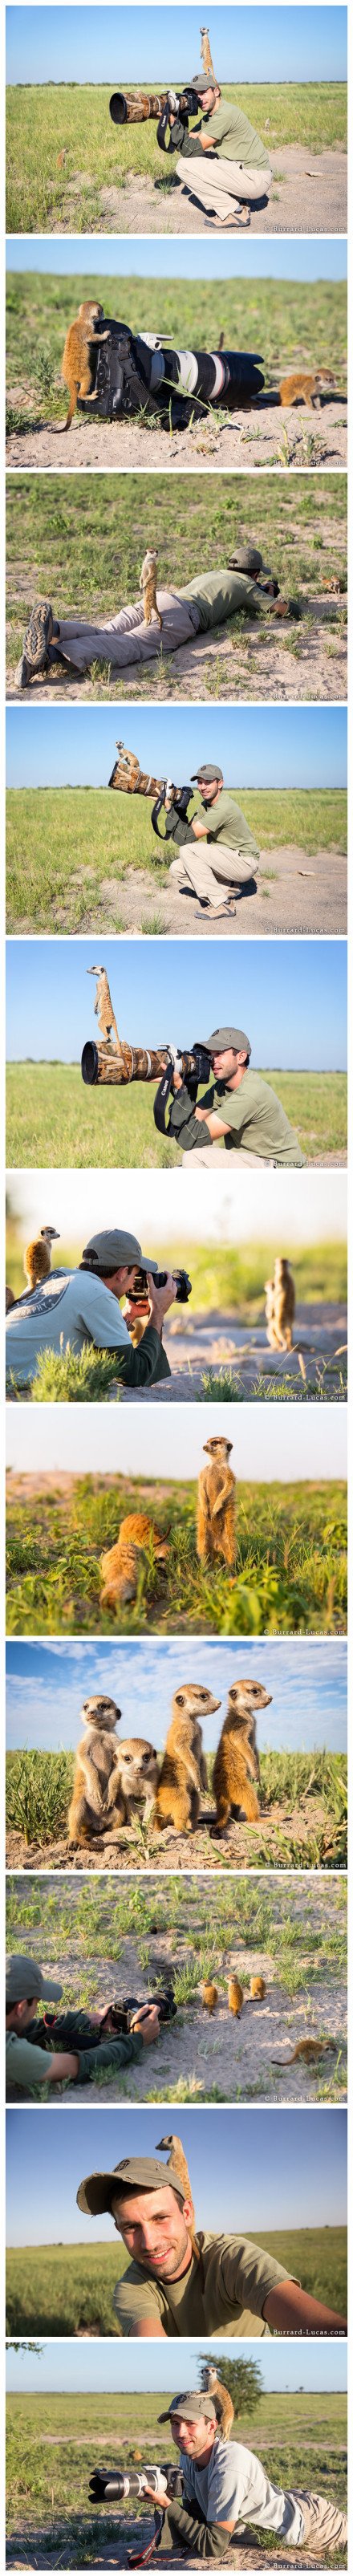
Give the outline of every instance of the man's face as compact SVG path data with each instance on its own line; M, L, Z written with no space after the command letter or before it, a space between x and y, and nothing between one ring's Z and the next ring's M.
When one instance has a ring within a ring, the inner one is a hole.
M206 88L204 92L200 93L199 92L202 114L208 113L211 108L216 104L216 94L213 88Z
M225 1081L229 1080L234 1074L241 1063L246 1059L238 1052L229 1048L212 1056L212 1067L215 1078Z
M215 779L211 781L204 781L199 778L198 785L202 798L202 802L206 805L211 804L220 793L223 785L223 781Z
M11 2017L13 2027L20 2033L27 2028L28 2024L36 2018L38 2007L38 1998L34 1998L33 2000L23 1999L14 2007Z
M179 2272L186 2254L191 2252L189 2232L191 2217L191 2202L179 2203L170 2186L164 2189L138 2192L127 2199L118 2193L112 2200L112 2212L116 2229L121 2236L130 2254L147 2273L172 2280Z
M114 1273L107 1276L104 1283L118 1300L124 1294L129 1296L134 1287L135 1281L137 1274L138 1265L136 1263L131 1266L125 1266L116 1270Z
M199 2417L195 2420L183 2419L182 2414L171 2418L172 2438L177 2447L191 2458L197 2458L213 2446L216 2429L209 2417Z

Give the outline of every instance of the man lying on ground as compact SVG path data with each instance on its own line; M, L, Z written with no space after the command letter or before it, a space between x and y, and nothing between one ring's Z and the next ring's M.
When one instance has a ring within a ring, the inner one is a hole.
M202 2561L221 2560L235 2538L250 2523L254 2531L273 2533L285 2549L308 2550L315 2555L315 2565L324 2555L343 2550L347 2544L347 2518L340 2508L325 2496L306 2490L285 2491L274 2485L258 2457L246 2445L232 2440L225 2442L220 2436L213 2399L193 2390L176 2396L168 2410L173 2440L179 2452L184 2491L182 2501L172 2495L166 2506L164 2491L144 2490L153 2497L154 2508L163 2507L163 2519L156 2538L156 2547Z
M225 1027L214 1031L204 1045L213 1062L214 1080L199 1106L194 1109L186 1084L176 1069L173 1073L174 1100L171 1108L167 1132L183 1149L183 1165L187 1166L191 1153L194 1162L213 1168L215 1163L224 1167L224 1150L236 1151L242 1167L262 1163L275 1168L285 1166L302 1167L305 1159L280 1101L269 1083L256 1071L249 1072L251 1045L246 1033L233 1027Z
M159 1265L143 1253L136 1237L120 1229L106 1229L89 1240L78 1267L71 1272L58 1269L31 1291L25 1291L10 1310L6 1320L6 1368L22 1385L30 1384L35 1375L40 1354L44 1351L62 1352L67 1346L78 1356L87 1344L98 1351L113 1351L116 1355L116 1376L124 1385L145 1387L170 1376L171 1372L162 1341L164 1317L175 1298L175 1281L168 1272L165 1288L156 1288L154 1277ZM133 1348L128 1327L135 1323L139 1312L138 1304L127 1304L124 1317L120 1311L120 1297L131 1297L139 1267L148 1274L149 1310L138 1349Z
M91 2172L79 2186L76 2202L84 2214L92 2217L108 2212L132 2259L113 2293L113 2305L123 2337L211 2336L220 2331L228 2337L264 2335L273 2327L278 2333L346 2333L345 2320L306 2293L267 2252L240 2234L206 2233L195 2239L193 2208L176 2171L157 2157L126 2158L112 2170Z
M84 2083L102 2069L111 2075L128 2063L140 2063L143 2048L157 2041L159 2034L158 2003L139 2007L129 2015L121 2007L121 2020L129 2018L129 2029L124 2035L116 2036L116 2023L120 2016L116 2005L88 2014L79 2009L52 2016L44 2015L39 2034L37 2019L37 2001L58 2003L62 1994L62 1985L46 1976L36 1961L22 1953L9 1957L6 1966L6 2099L15 2101L30 2094L38 2085L55 2084L63 2081Z
M58 663L83 675L97 659L107 663L112 670L126 669L133 663L145 663L158 656L160 660L195 640L198 634L216 629L241 611L256 613L262 600L271 614L283 617L287 612L276 579L264 564L261 552L250 545L236 549L228 566L196 576L181 588L157 589L158 608L162 619L161 633L156 618L149 626L145 624L142 598L119 611L116 616L95 622L72 615L61 621L54 619L50 602L42 601L35 606L25 633L23 650L15 675L16 686L23 691L32 679Z
M266 148L248 119L235 102L231 103L223 97L214 74L209 71L196 75L191 87L200 99L201 121L190 133L184 120L168 105L157 129L157 138L165 150L164 136L168 125L171 132L168 150L177 151L176 176L186 193L196 199L208 217L213 218L215 228L247 228L250 221L250 204L268 199L272 184L272 173Z

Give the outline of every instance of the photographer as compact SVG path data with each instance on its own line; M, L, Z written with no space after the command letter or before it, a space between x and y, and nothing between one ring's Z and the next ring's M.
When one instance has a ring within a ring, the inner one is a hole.
M172 1084L175 1097L170 1111L168 1133L183 1149L183 1164L187 1165L190 1152L198 1164L223 1164L223 1150L236 1150L243 1166L255 1164L302 1167L305 1159L281 1103L271 1085L258 1072L249 1070L251 1046L245 1032L232 1027L225 1027L214 1031L203 1044L212 1062L214 1079L198 1108L193 1103L193 1084L190 1092L178 1069L173 1069Z
M305 2490L286 2491L273 2484L261 2462L248 2446L233 2440L225 2442L219 2433L213 2398L193 2391L175 2397L168 2411L173 2439L180 2454L184 2494L183 2501L170 2494L166 2508L164 2487L144 2487L156 2507L162 2507L163 2523L155 2545L163 2551L174 2550L201 2561L221 2560L240 2529L249 2523L256 2531L272 2534L287 2549L311 2551L315 2565L323 2553L336 2554L347 2547L347 2521L344 2513L325 2496Z
M177 151L176 176L186 190L223 229L247 228L250 220L250 205L268 198L272 184L272 174L266 149L256 131L238 106L224 99L213 72L197 74L191 86L199 101L203 118L190 135L187 122L168 105L168 117L172 150ZM158 140L162 142L162 135L157 128Z
M164 1318L176 1295L174 1278L168 1273L163 1289L155 1284L156 1263L143 1253L136 1237L120 1229L107 1229L90 1239L78 1268L71 1272L58 1269L32 1291L25 1293L8 1313L6 1331L6 1367L21 1383L29 1385L34 1377L39 1356L44 1349L59 1352L68 1345L76 1355L88 1344L99 1351L116 1351L117 1375L124 1385L142 1388L172 1375L162 1342ZM141 1311L145 1318L146 1300L130 1302L140 1268L146 1273L148 1297L147 1317L138 1349L133 1349L129 1331ZM119 1301L124 1295L128 1301L124 1317L121 1313Z
M199 901L214 914L235 914L232 888L251 884L256 891L256 871L259 859L259 851L252 832L233 795L225 790L222 770L214 764L203 763L194 775L202 799L201 810L189 818L188 808L192 800L191 790L174 791L171 802L167 791L164 799L158 798L152 810L152 824L158 836L159 817L163 809L165 817L165 837L183 848L183 856L172 859L170 875L176 882L180 892L194 891Z
M221 2333L229 2337L264 2336L272 2328L283 2334L346 2333L345 2319L305 2292L268 2251L241 2234L223 2234L220 2226L195 2238L193 2204L185 2195L178 2171L154 2156L126 2157L114 2169L92 2171L80 2184L76 2196L79 2209L93 2219L108 2212L130 2258L123 2277L118 2279L113 2294L114 2311L123 2337L179 2337Z
M157 2041L159 2034L158 2002L150 2007L143 2006L131 2014L129 2031L117 2037L114 2028L114 2007L100 2015L71 2011L62 2015L44 2016L44 2022L37 2026L37 2001L57 2002L62 1996L62 1985L48 1978L32 1957L17 1954L9 1958L6 1964L6 2101L25 2099L40 2085L90 2080L100 2068L111 2074L128 2063L140 2063L143 2047Z
M16 687L22 691L35 679L58 662L81 673L87 672L95 659L106 662L112 670L125 670L135 663L143 663L175 652L186 644L192 644L199 634L217 629L240 612L254 614L263 600L268 613L281 618L289 613L280 594L278 581L264 564L261 552L251 545L236 548L227 565L205 573L199 572L185 585L166 589L157 581L158 608L162 617L162 636L156 619L146 627L142 597L118 611L116 616L95 622L72 614L60 621L54 620L50 601L35 603L25 634L22 652L15 675Z

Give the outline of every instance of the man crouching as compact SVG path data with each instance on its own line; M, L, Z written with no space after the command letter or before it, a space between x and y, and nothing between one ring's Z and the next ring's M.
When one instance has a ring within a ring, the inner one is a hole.
M165 2487L158 2492L145 2486L156 2508L163 2509L163 2521L155 2544L162 2552L175 2550L187 2560L223 2560L240 2526L251 2524L261 2531L274 2532L286 2548L315 2554L315 2563L345 2547L347 2540L347 2521L341 2510L323 2496L307 2491L284 2491L272 2484L258 2457L245 2444L220 2438L214 2401L203 2393L192 2391L175 2397L168 2411L173 2440L179 2452L183 2481L183 2502L174 2496L165 2501Z

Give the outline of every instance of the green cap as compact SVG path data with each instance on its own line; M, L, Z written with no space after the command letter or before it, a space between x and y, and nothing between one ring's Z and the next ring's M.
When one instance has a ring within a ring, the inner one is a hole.
M262 570L266 575L270 575L270 568L264 564L262 554L255 547L249 546L236 548L228 560L228 568L235 569L254 576Z
M203 763L196 773L191 773L192 781L195 779L206 783L210 783L214 780L221 782L223 778L223 772L215 763L209 764Z
M146 2156L139 2158L124 2158L116 2167L104 2172L94 2171L80 2184L77 2194L77 2204L85 2214L96 2216L110 2210L112 2194L123 2194L128 2186L143 2191L164 2190L168 2184L175 2192L183 2205L185 2197L185 2190L178 2175L170 2165L166 2166L158 2159Z
M55 2001L61 1997L63 1989L61 1984L48 1978L33 1958L23 1954L15 1954L6 1959L6 2009L8 2010L17 2003L22 2001L41 1998Z
M199 2391L191 2391L174 2396L169 2408L166 2412L166 2416L162 2416L157 2420L161 2422L178 2415L187 2421L196 2421L204 2417L209 2421L217 2422L216 2408L211 2397Z
M107 1272L126 1266L137 1265L156 1273L159 1265L149 1256L143 1253L136 1237L130 1232L118 1228L102 1230L90 1238L82 1254L82 1265L94 1273L99 1268L106 1267Z
M210 1037L203 1040L202 1043L211 1056L225 1051L229 1048L236 1052L246 1051L247 1055L251 1055L251 1048L250 1041L245 1032L239 1029L228 1026L214 1030Z
M211 70L205 70L201 73L197 73L188 86L201 97L210 89L216 91L220 86Z

